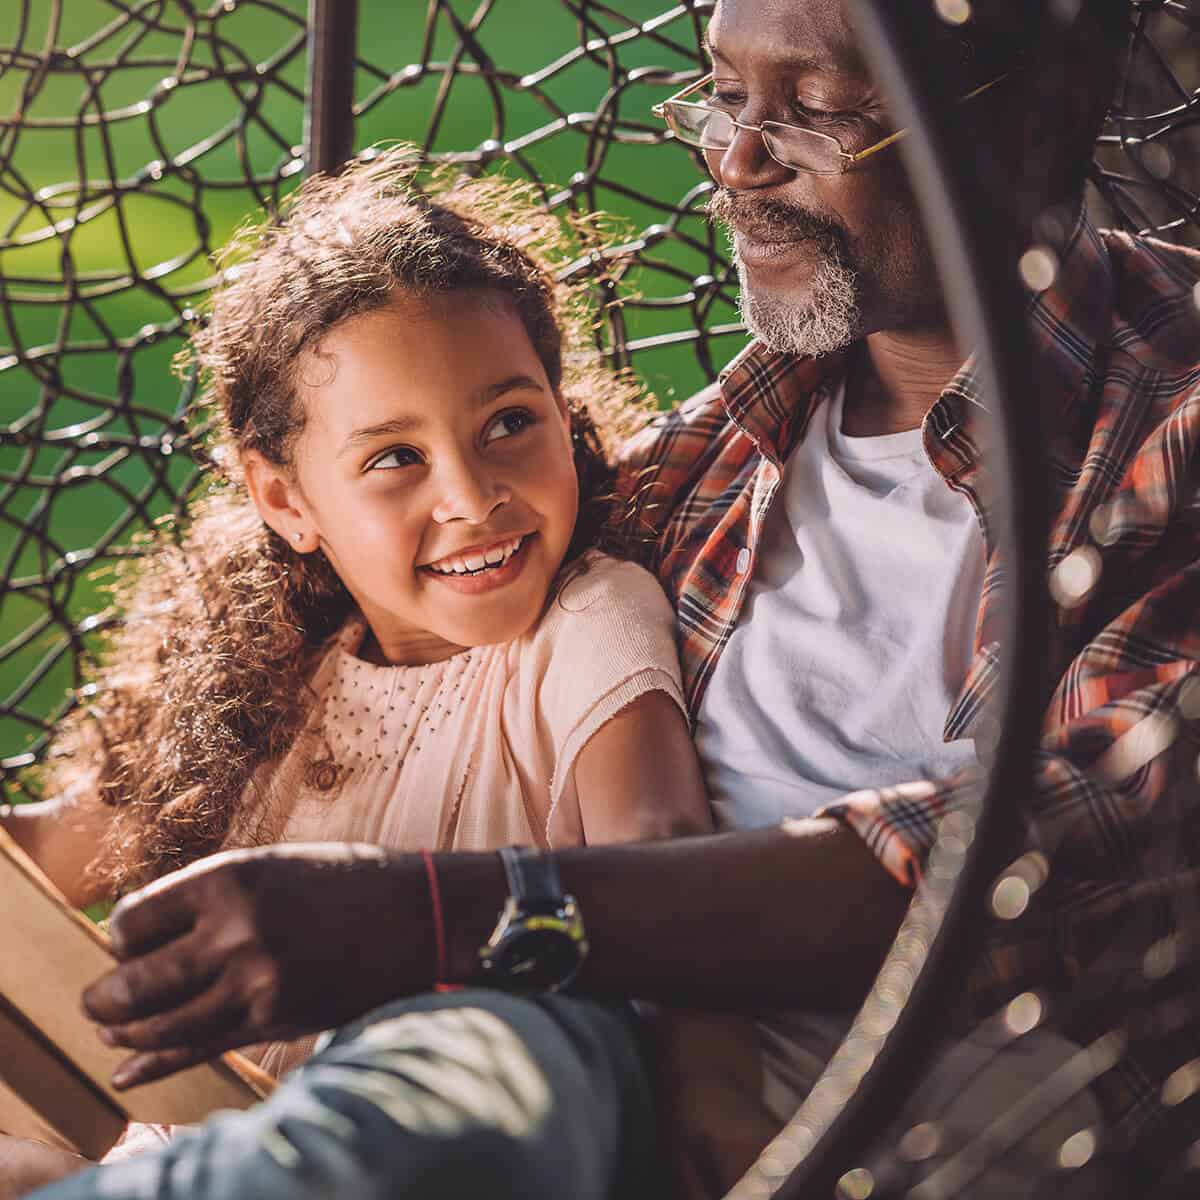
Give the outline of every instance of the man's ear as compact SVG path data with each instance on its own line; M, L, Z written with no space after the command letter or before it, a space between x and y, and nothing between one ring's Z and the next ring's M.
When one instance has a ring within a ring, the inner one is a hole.
M308 506L294 478L286 469L268 461L259 451L249 450L243 454L242 467L248 492L262 520L299 553L309 553L319 545L319 532L309 512Z

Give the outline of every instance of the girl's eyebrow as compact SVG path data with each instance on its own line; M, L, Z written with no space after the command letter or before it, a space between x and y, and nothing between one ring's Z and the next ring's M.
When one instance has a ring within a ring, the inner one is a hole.
M528 375L518 373L498 383L491 385L482 392L480 403L484 405L510 391L531 389L539 391L543 390L543 384L533 377Z
M396 418L355 430L346 439L342 447L338 452L337 457L342 457L359 445L382 436L398 435L410 432L424 423L421 417L413 415Z
M381 437L399 435L411 432L425 423L421 416L414 414L399 417L355 430L346 439L336 457L342 457L359 445ZM483 389L479 396L479 406L484 407L512 390L544 390L542 383L533 377L525 374L516 374Z

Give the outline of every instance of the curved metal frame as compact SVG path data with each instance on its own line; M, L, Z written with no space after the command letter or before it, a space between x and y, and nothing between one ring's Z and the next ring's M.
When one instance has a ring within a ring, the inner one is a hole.
M1012 221L988 181L994 174L978 141L966 137L953 96L962 94L962 83L937 51L939 28L932 6L912 0L853 0L852 12L869 65L889 96L898 123L912 127L901 147L930 238L959 343L976 348L983 393L994 406L996 442L989 449L1011 502L996 507L998 543L1008 548L1012 587L1001 660L1007 691L995 764L970 830L957 823L953 839L939 838L929 873L852 1032L801 1110L730 1194L729 1200L775 1195L780 1200L830 1196L844 1173L856 1166L871 1137L893 1116L894 1096L910 1091L941 1031L935 1022L946 1006L946 981L990 885L1014 856L1021 828L1017 811L1005 798L1028 793L1040 717L1040 677L1020 667L1044 661L1046 593L1042 564L1047 528L1047 478L1036 409L1013 401L1034 394L1025 294L1021 291L1016 260L995 232Z

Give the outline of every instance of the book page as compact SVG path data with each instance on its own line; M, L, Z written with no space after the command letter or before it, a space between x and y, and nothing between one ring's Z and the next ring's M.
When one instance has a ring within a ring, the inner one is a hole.
M102 1093L28 1023L20 1013L0 997L0 1131L72 1150L96 1161L118 1140L127 1123L125 1114Z
M218 1108L246 1108L268 1092L273 1083L258 1068L235 1055L123 1092L117 1092L109 1082L112 1072L130 1051L106 1047L98 1039L94 1024L82 1014L81 992L116 964L106 936L81 914L72 909L2 827L0 830L0 892L4 905L4 920L0 922L0 998L42 1036L94 1089L98 1097L130 1120L162 1124L192 1124ZM36 1089L36 1082L11 1067L1 1073L7 1087L23 1094ZM0 1058L10 1061L4 1023L0 1023ZM14 1037L10 1021L7 1036L10 1043Z

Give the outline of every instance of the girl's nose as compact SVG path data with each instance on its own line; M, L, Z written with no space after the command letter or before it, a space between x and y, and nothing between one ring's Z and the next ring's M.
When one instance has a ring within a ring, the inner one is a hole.
M433 519L441 524L461 519L471 524L483 524L502 505L511 499L511 488L477 463L459 462L443 466L440 497L432 512Z

